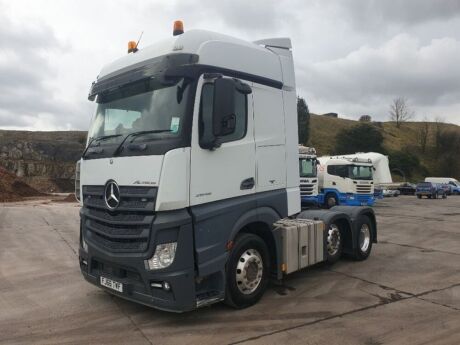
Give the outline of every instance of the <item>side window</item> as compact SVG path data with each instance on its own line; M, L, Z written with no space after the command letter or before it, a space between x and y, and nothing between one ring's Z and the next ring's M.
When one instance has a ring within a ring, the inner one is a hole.
M336 166L332 165L330 166L328 166L327 169L327 173L331 175L336 175Z
M199 133L200 143L202 139L212 139L213 134L212 129L212 119L214 95L214 83L203 83L200 103L199 126ZM245 137L247 129L247 111L248 113L247 95L241 93L235 90L235 113L236 117L234 133L219 138L220 143L222 143L239 140Z
M328 166L328 170L327 168L328 174L343 177L347 177L348 175L348 166L346 165L330 165L332 166Z

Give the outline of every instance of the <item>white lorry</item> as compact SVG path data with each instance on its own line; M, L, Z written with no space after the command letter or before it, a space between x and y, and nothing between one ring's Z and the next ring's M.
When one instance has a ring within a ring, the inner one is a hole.
M330 208L336 205L361 206L372 206L374 202L374 195L373 167L371 159L364 159L356 157L334 156L325 156L318 158L318 167L319 195L318 202Z
M317 165L317 157L315 148L311 147L306 147L299 144L299 164L300 186L300 195L302 203L311 203L316 204L318 201L318 188Z
M311 204L328 208L339 205L356 206L372 206L374 202L374 187L373 172L374 168L371 160L358 157L344 156L328 156L317 158L315 149L307 147L299 146L299 157L300 191L302 204L307 206Z
M389 160L388 156L380 153L374 152L358 152L354 154L344 155L343 157L351 158L355 158L372 161L373 169L374 195L374 197L379 198L383 197L383 193L387 192L392 195L397 192L396 186L397 188L398 184L393 183L389 165Z
M300 212L300 200L295 76L290 39L276 38L249 42L209 31L193 30L184 33L179 22L171 38L142 49L130 42L130 53L104 67L90 89L89 99L96 102L95 114L89 131L87 148L78 164L76 190L81 206L79 262L82 275L89 282L123 298L164 310L181 312L222 301L239 309L249 306L261 299L270 279L281 279L286 274L324 260L334 262L344 252L360 260L367 258L378 235L373 209L338 207L334 209Z

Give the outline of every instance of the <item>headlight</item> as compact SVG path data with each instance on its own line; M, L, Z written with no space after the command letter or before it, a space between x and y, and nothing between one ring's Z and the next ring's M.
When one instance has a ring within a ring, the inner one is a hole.
M153 270L161 269L165 268L169 266L173 263L175 256L177 246L177 242L172 242L170 243L160 244L156 246L155 252L152 258L146 261L148 269Z

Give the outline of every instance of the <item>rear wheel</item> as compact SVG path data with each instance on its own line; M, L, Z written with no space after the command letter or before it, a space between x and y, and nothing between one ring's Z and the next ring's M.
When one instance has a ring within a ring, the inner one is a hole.
M248 307L258 302L266 290L269 280L270 265L269 254L266 244L260 237L252 234L243 233L237 236L226 267L227 281L226 295L225 302L232 307L240 309Z
M326 195L325 202L325 207L328 208L328 209L338 205L338 201L335 195L335 194L330 193Z
M373 237L373 225L369 217L362 215L357 220L357 224L358 232L356 240L357 241L356 246L357 244L355 255L356 260L363 260L367 259L370 254L372 249Z
M328 229L326 233L326 248L327 256L326 261L331 264L337 262L340 258L342 254L343 242L343 237L340 228L337 224L330 224Z

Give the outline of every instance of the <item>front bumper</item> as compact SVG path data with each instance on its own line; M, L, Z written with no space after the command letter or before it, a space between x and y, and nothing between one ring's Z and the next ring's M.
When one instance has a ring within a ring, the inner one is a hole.
M176 312L188 311L196 308L195 277L193 246L193 235L191 219L186 210L158 213L155 217L152 227L148 250L144 253L112 253L87 240L88 252L80 248L79 253L80 268L83 276L89 282L117 296L158 309ZM166 243L172 240L177 241L177 248L174 261L169 268L152 271L146 269L145 261L153 255L154 249L158 243ZM123 293L101 286L100 281L101 276L123 284ZM166 281L170 286L169 290L159 287L152 287L152 283L156 286ZM81 224L85 224L83 214Z

